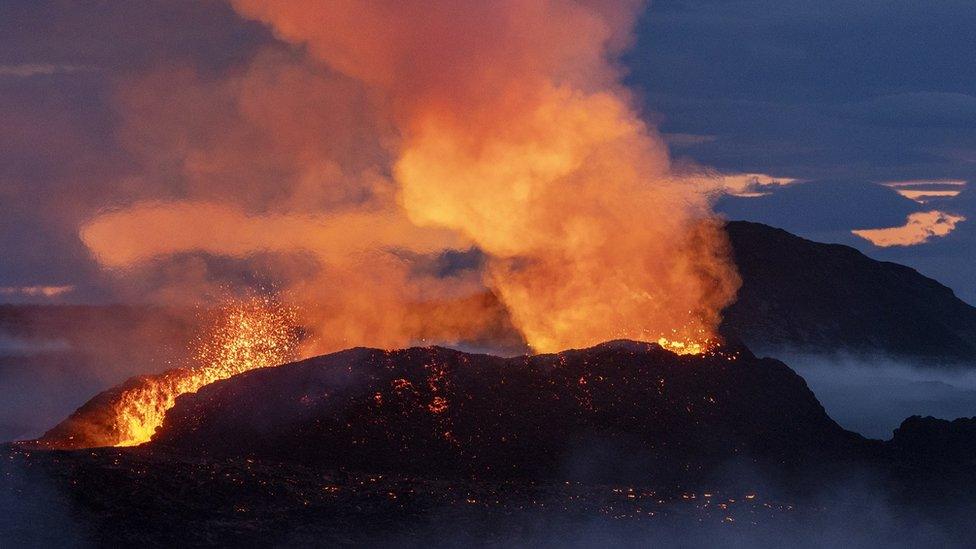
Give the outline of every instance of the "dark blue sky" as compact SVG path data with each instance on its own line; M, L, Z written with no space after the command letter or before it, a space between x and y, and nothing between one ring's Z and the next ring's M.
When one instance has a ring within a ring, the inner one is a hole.
M949 285L963 298L976 304L976 188L971 187L955 199L922 205L871 183L896 180L947 179L976 183L976 6L969 1L748 0L744 1L660 0L653 4L640 25L638 46L628 57L632 83L641 89L649 111L658 115L662 132L702 137L672 142L672 152L727 172L754 172L807 180L831 180L808 189L786 188L782 197L725 200L718 206L732 217L753 219L777 225L811 238L854 245L875 258L906 263ZM878 248L850 234L851 229L903 224L906 212L938 209L959 213L969 218L947 237L906 248Z
M662 131L715 136L715 140L675 151L721 169L762 172L805 178L845 177L875 179L972 178L976 163L976 8L966 0L938 1L710 1L662 0L653 3L640 26L638 47L629 57L633 83L643 88L649 109L662 114Z
M919 204L875 183L896 180L976 180L976 11L971 0L914 1L796 0L657 0L639 23L637 44L625 58L629 82L638 92L647 115L669 138L674 156L730 173L761 173L813 182L787 187L763 198L724 198L718 207L730 216L770 222L812 238L848 243L875 257L906 263L947 284L966 300L976 303L976 187L941 202ZM222 1L159 0L122 3L0 0L0 281L0 286L76 285L75 299L106 299L111 294L77 237L77 224L96 208L124 200L132 190L118 184L137 170L117 141L115 93L118 83L162 65L194 67L197 71L218 73L243 62L274 39L262 26L240 20ZM900 225L909 213L936 209L967 217L949 236L911 247L880 249L850 234L851 229Z

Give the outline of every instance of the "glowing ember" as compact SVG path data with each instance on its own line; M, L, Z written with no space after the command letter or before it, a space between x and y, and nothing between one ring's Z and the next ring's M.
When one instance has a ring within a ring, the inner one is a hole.
M188 370L176 370L154 378L151 382L123 393L116 407L115 427L120 437L117 446L132 446L147 442L162 423L167 411L174 406L176 398L180 395L195 392L206 385L252 369L278 365L296 358L297 338L293 330L296 323L296 312L269 298L254 297L228 306L222 310L221 316L210 332L198 340L194 358L197 366Z
M656 340L657 344L666 350L678 355L700 355L709 354L716 350L720 344L720 339L711 335L711 331L700 327L696 328L686 325L678 329L671 330L670 334L663 335Z
M696 341L686 341L670 340L661 336L657 342L661 347L678 355L698 355L703 354L711 349L714 346L710 340Z

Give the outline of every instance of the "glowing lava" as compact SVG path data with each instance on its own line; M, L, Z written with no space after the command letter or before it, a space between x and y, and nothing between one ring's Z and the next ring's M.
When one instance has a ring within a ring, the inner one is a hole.
M700 355L705 353L711 349L714 345L712 341L707 339L702 341L686 341L670 340L661 336L657 342L661 347L678 355Z
M281 364L297 358L297 337L293 328L296 324L296 311L266 297L254 297L226 306L211 330L197 341L194 357L197 366L191 369L178 369L148 378L137 387L124 391L115 406L115 431L120 435L116 446L132 446L147 442L162 423L167 411L173 407L178 396L195 392L206 385L249 370Z

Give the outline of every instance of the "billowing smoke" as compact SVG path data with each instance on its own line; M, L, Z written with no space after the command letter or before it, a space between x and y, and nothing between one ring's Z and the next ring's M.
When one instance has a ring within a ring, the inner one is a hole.
M322 351L355 344L393 346L427 338L448 341L482 337L509 320L534 350L549 351L619 338L701 342L714 336L721 310L733 299L739 280L727 258L725 235L711 216L702 181L674 173L663 141L638 115L614 59L629 43L640 1L544 0L400 2L233 0L240 15L266 23L289 48L262 54L245 70L215 79L179 69L129 84L120 95L126 120L124 139L146 166L147 180L136 183L160 190L149 200L101 214L81 228L81 237L102 265L137 270L164 258L199 253L237 258L302 254L316 267L303 271L294 260L263 263L286 293L315 304L310 317ZM475 249L478 262L437 268L446 253ZM178 288L197 288L210 277L205 269L192 280L173 279ZM452 302L453 306L416 313L419 303ZM499 301L479 298L488 289Z

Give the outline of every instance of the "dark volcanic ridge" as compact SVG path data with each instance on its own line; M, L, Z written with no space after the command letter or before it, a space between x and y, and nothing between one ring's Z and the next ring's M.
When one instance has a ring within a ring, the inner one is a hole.
M845 431L830 419L800 377L779 361L756 358L743 348L702 356L678 356L653 344L617 341L590 348L553 354L507 358L470 354L440 347L397 350L355 349L274 368L253 371L181 398L150 445L198 455L246 455L327 464L341 468L484 477L554 478L572 476L632 479L652 471L659 478L713 469L737 455L792 466L843 454L861 438Z
M756 357L743 347L727 347L707 356L677 356L654 344L614 341L586 349L543 355L502 358L435 347L389 351L359 348L271 368L249 371L180 397L151 442L138 447L54 451L23 443L9 447L0 468L14 499L30 501L37 517L18 521L10 539L38 543L38 531L22 526L50 520L50 510L67 509L83 530L79 535L97 544L280 544L459 545L480 543L590 546L583 535L635 545L679 535L693 544L713 544L731 536L746 545L778 544L788 537L804 544L828 531L848 545L871 546L882 540L909 545L963 546L972 538L976 483L976 418L948 421L914 417L905 421L890 442L872 441L844 430L829 418L802 378L780 361ZM112 395L109 391L74 414L91 414Z
M974 422L909 418L889 442L870 440L840 428L827 414L801 377L780 361L757 357L744 347L727 346L704 356L678 356L653 344L617 340L586 349L551 354L503 358L436 347L389 351L358 348L271 368L255 370L203 387L198 393L182 395L144 449L207 459L244 458L297 463L350 471L389 472L439 478L477 478L697 484L717 481L732 468L746 466L770 475L811 477L863 466L908 478L940 474L961 475L974 464ZM97 396L38 442L40 448L77 447L70 429L103 417L118 387Z
M743 281L736 301L724 311L722 331L744 342L756 351L775 353L784 349L825 354L843 352L910 359L922 365L961 364L971 367L976 361L976 308L957 298L951 289L903 265L873 260L850 246L812 242L771 226L734 220L727 225L733 258Z

